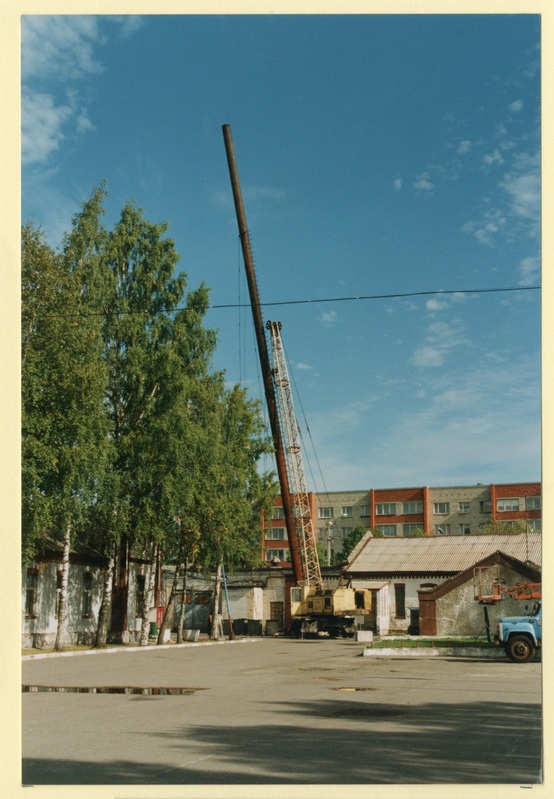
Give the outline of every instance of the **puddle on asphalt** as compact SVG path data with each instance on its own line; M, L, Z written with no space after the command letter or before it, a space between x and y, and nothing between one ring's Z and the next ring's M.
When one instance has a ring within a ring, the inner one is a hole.
M195 687L150 687L128 686L97 686L95 687L61 686L22 685L22 692L32 693L37 692L105 694L118 694L152 696L159 696L168 695L172 696L181 695L188 695L207 689Z

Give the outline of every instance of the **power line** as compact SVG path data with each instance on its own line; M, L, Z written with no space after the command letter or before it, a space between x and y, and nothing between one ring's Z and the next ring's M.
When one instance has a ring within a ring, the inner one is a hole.
M340 297L296 300L289 300L270 302L261 302L260 306L264 307L290 305L326 303L331 302L342 302L385 299L414 297L421 296L467 294L475 294L539 290L542 286L521 286L519 287L513 287L478 289L438 290L372 295L358 295L346 297ZM220 309L237 307L237 304L219 304L209 306L210 309Z
M477 289L435 290L369 295L357 295L346 297L340 297L260 302L260 307L271 307L291 305L347 302L358 301L366 301L388 299L395 299L424 296L478 294L510 292L535 291L541 289L540 285L530 286L505 287ZM77 315L86 316L109 316L117 314L123 315L140 314L152 314L151 309L112 309L107 307L100 311L82 311ZM208 310L230 309L251 307L250 302L239 302L234 303L209 305ZM187 306L163 309L164 313L169 314L188 310ZM52 314L48 316L69 316L73 314Z

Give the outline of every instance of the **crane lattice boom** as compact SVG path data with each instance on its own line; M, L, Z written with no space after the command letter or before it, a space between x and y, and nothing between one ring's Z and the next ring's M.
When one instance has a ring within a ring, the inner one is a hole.
M309 502L305 479L300 440L300 433L294 409L289 377L280 332L282 323L267 321L266 326L270 333L272 361L272 371L275 388L275 393L282 438L296 530L296 538L300 545L303 573L303 583L321 588L322 584L321 572L316 542L316 537Z

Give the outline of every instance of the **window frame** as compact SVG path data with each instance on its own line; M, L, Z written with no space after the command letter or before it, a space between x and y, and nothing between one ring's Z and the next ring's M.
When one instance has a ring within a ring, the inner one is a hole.
M390 502L388 503L376 503L376 516L396 516L396 502Z

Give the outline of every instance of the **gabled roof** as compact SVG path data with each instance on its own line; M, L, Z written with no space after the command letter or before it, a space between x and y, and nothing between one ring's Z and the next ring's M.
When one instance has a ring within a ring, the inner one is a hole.
M530 582L540 582L541 578L541 572L540 568L533 564L525 563L514 557L506 555L500 551L496 551L471 567L455 575L439 585L431 589L423 589L418 591L420 602L422 597L433 600L445 595L455 588L474 578L476 568L490 567L496 564L507 566Z
M536 531L526 534L503 534L443 536L407 537L396 538L365 536L353 552L346 570L347 574L381 575L410 574L455 574L471 567L496 551L500 551L523 562L531 562L540 566L542 561L541 552L541 534Z

